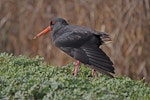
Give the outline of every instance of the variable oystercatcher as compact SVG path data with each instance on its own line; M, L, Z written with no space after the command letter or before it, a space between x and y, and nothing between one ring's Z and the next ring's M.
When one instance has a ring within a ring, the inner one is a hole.
M109 58L99 47L104 43L103 39L108 38L110 37L105 33L103 32L99 32L90 28L84 27L83 26L69 25L66 20L65 20L61 18L55 18L53 19L52 19L49 26L41 32L34 37L34 39L38 38L40 36L49 32L49 31L53 31L52 36L52 40L57 47L69 55L77 60L76 65L76 67L74 71L74 75L76 76L78 71L78 67L80 66L80 62L86 65L87 65L93 69L93 72L98 71L102 73L111 77L114 77L110 74L113 73L115 73L114 70L113 64L111 60Z

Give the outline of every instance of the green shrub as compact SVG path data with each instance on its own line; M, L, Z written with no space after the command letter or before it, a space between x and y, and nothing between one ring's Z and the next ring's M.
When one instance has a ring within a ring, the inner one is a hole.
M116 78L109 78L100 74L99 73L99 78L95 78L91 77L91 70L88 68L81 66L79 72L78 77L73 77L72 72L74 68L74 64L72 63L62 67L55 67L44 63L42 58L38 56L34 59L23 56L16 57L12 55L5 53L1 53L0 56L0 99L20 99L39 100L43 99L44 100L95 100L120 100L124 99L133 100L150 100L150 87L145 83L141 80L142 81L138 81L130 80L132 79L126 77Z

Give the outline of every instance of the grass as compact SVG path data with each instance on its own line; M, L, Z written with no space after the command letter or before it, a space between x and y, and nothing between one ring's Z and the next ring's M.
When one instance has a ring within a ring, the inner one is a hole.
M89 68L83 67L83 64L80 68L80 71L78 77L73 77L72 72L74 67L73 63L71 63L65 66L61 67L56 67L49 65L48 65L43 62L43 58L38 56L34 58L29 58L24 56L20 56L16 57L10 54L5 53L1 53L0 56L0 99L16 99L27 100L25 99L34 100L150 100L150 87L145 83L142 80L140 81L131 80L130 78L126 77L113 78L109 78L100 74L98 79L91 77L91 71Z

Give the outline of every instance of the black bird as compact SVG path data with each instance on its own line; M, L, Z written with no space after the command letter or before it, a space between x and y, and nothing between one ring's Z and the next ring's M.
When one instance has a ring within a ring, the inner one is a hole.
M110 38L107 34L103 32L99 32L90 28L81 26L71 25L68 24L67 21L61 18L55 18L53 19L52 19L49 26L41 32L34 37L33 39L35 39L42 35L47 33L47 32L52 30L53 32L52 36L52 40L57 47L69 55L77 60L76 65L76 67L74 71L74 76L76 76L78 71L78 68L80 64L80 62L87 65L93 69L94 69L93 72L98 71L102 73L111 77L114 77L110 74L113 73L115 73L114 70L113 64L111 60L109 58L99 47L104 43L103 39L108 38Z

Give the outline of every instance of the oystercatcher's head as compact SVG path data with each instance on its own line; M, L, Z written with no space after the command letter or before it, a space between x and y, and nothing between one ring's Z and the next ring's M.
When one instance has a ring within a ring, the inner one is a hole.
M68 23L66 22L67 21L61 18L55 18L51 20L50 25L51 26L49 26L43 30L43 31L39 33L35 36L34 37L33 39L35 39L41 36L42 35L43 35L49 32L50 31L54 31L64 26L64 25L68 25Z
M56 30L65 25L68 25L67 21L61 18L55 18L51 20L50 24L51 30Z

